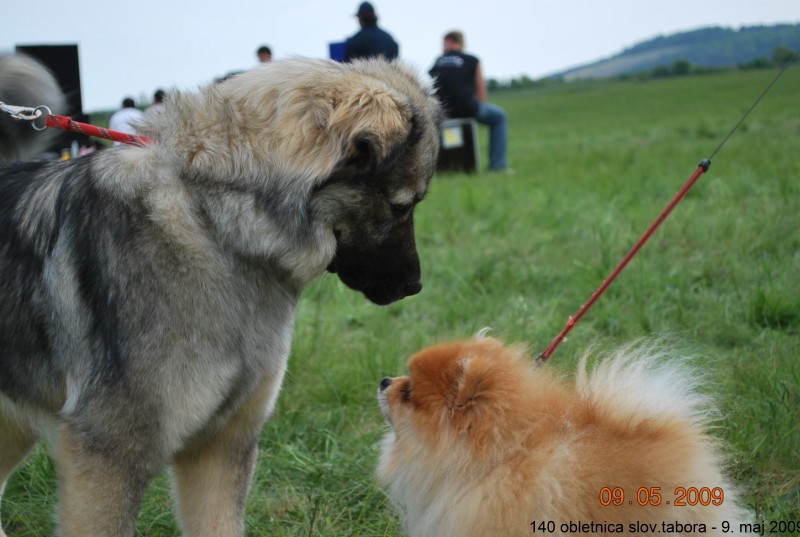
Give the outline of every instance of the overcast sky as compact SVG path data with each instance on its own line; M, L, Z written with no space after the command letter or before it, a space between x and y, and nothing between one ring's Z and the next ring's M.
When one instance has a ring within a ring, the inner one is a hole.
M132 2L66 2L62 0L5 0L2 4L2 30L0 34L0 52L11 52L16 44L79 44L84 112L116 108L126 95L149 100L155 88L193 89L229 72L255 66L255 48L268 43L278 60L293 56L328 57L328 43L342 40L357 31L356 0L283 0L279 1L143 0ZM800 0L400 0L374 0L380 25L398 40L402 57L425 72L440 51L442 34L455 28L465 32L468 50L480 57L487 78L507 79L525 74L533 79L609 56L651 37L713 25L737 28L750 25L800 22Z

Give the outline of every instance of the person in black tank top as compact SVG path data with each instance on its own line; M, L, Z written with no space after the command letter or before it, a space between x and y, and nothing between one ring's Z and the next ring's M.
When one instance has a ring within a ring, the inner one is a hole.
M489 154L490 158L489 171L507 171L507 120L505 112L501 107L487 102L488 95L479 58L464 52L464 37L460 31L450 31L444 37L444 54L437 59L429 73L435 80L436 93L444 106L448 118L474 118L480 123L488 125L490 129Z
M437 93L443 104L448 117L455 118L474 117L478 110L475 81L479 62L475 56L469 55L457 50L450 50L437 59L430 73L436 80Z

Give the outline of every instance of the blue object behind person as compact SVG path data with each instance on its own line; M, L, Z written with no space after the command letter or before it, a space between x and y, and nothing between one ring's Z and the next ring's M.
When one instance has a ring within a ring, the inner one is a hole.
M372 5L368 2L363 2L359 7L356 14L362 29L347 40L344 58L345 62L358 58L365 58L381 56L387 59L397 58L399 53L399 46L390 34L377 26L378 18Z

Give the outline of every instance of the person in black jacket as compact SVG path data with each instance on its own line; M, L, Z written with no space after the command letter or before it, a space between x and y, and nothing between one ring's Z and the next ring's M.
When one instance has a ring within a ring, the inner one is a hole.
M377 26L378 18L372 5L368 2L364 2L359 6L357 14L361 30L347 40L344 61L347 62L357 58L367 58L381 56L387 59L398 58L399 48L397 43L390 34Z

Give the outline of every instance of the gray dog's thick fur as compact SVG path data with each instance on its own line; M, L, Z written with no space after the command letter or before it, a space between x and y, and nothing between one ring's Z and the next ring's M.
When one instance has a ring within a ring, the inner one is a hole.
M4 483L45 428L52 431L59 483L59 528L62 536L131 536L142 494L149 480L167 463L172 466L178 515L185 535L241 536L245 502L254 468L259 431L273 408L286 367L296 306L304 286L327 269L374 302L384 305L420 291L420 272L413 231L413 208L426 192L438 155L438 104L412 71L401 64L375 60L343 65L325 61L294 60L269 64L193 94L173 93L165 114L140 129L155 141L146 147L125 146L64 163L29 163L0 169L0 483Z

